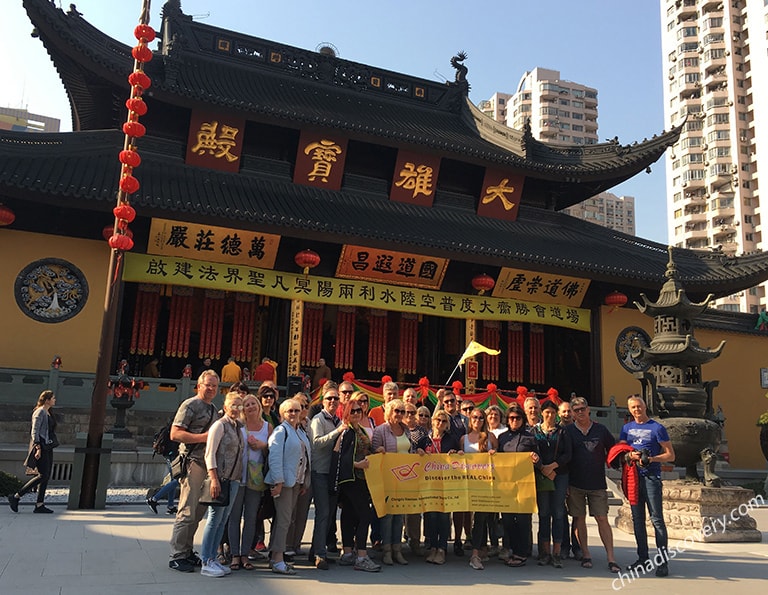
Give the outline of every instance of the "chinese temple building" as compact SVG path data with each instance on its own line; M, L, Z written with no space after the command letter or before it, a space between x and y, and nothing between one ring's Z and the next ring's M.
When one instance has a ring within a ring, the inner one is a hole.
M158 356L163 377L178 378L188 362L196 371L207 356L220 368L230 356L252 371L266 356L278 362L278 382L315 368L322 356L339 377L348 370L360 379L378 380L384 374L415 384L425 375L436 385L445 382L471 339L502 352L500 356L483 355L463 372L463 383L482 392L489 383L513 391L519 383L541 392L556 386L564 398L573 391L598 403L636 391L636 382L620 368L614 353L617 334L628 325L647 326L647 318L620 306L662 286L668 256L666 247L569 217L561 211L648 169L679 138L679 127L640 142L569 146L540 143L526 130L509 129L482 114L468 99L471 72L462 54L452 57L455 81L436 82L195 22L174 0L164 4L153 59L144 66L152 85L144 91L146 135L140 139L139 189L129 198L138 215L130 225L135 248L125 253L114 361L126 358L134 371ZM74 133L30 134L0 131L0 201L16 215L12 225L0 229L4 265L0 277L7 331L0 340L0 357L8 368L42 368L56 353L70 370L94 371L109 249L102 234L111 235L129 86L125 80L135 64L129 47L103 34L73 8L65 13L48 0L23 0L27 13L59 74L70 99ZM720 253L673 249L678 276L693 301L744 291L768 278L768 254L728 257ZM752 338L753 316L721 316L709 313L710 328Z

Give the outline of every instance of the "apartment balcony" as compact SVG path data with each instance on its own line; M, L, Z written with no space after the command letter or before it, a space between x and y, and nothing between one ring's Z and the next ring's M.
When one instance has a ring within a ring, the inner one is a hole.
M736 235L737 229L732 223L727 225L713 226L712 233L714 242L725 244L729 242L736 241Z
M555 88L551 85L543 82L540 86L540 96L542 99L547 98L551 100L555 100L559 95L559 89Z
M697 13L696 6L696 0L683 0L678 7L678 21L683 20L689 17L696 17Z
M715 16L709 13L722 13L724 7L723 0L710 0L705 2L701 6L701 10L702 14L707 14L710 16Z
M687 245L691 242L702 241L702 240L708 243L708 232L705 226L702 228L690 228L692 229L685 228L683 232L683 238Z
M705 223L707 220L707 214L703 209L700 211L685 211L683 214L683 220L686 226L693 226L700 223Z

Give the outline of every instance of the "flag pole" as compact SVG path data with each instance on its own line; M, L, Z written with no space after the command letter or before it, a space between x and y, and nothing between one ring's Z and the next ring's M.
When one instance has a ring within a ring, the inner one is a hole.
M458 363L453 370L450 375L448 379L444 384L447 386L450 382L456 372L460 367L461 363Z

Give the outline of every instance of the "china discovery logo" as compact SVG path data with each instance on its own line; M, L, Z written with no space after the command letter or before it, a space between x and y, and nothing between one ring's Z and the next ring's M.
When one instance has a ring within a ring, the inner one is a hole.
M412 480L418 478L418 474L416 472L416 468L420 465L419 461L410 465L403 465L396 467L392 468L391 471L399 481L407 481Z

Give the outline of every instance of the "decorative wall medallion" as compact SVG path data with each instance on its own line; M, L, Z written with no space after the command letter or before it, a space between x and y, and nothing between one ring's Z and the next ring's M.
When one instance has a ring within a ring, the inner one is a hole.
M34 262L23 268L15 280L14 293L17 304L24 314L37 321L47 323L56 323L65 321L77 315L86 304L88 296L88 286L85 276L76 266L64 260L53 258L46 258Z
M641 347L646 347L650 345L651 338L645 330L639 327L627 327L619 333L616 343L616 354L620 364L629 372L635 372L644 371L649 367L632 357L632 352L637 350Z

